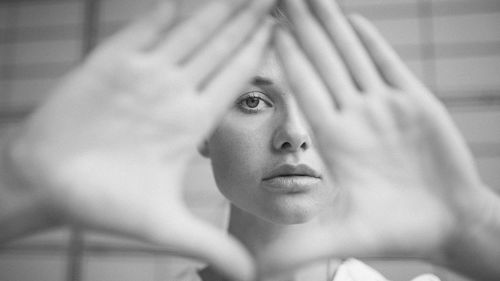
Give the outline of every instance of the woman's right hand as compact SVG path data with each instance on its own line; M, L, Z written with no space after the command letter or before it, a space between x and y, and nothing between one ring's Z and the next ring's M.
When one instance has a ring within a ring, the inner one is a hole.
M175 21L176 6L170 1L126 28L97 49L86 62L62 80L46 103L36 110L11 136L4 150L2 166L3 177L2 198L0 239L4 241L34 229L65 223L72 223L92 229L116 232L156 243L175 254L198 258L208 262L232 279L245 280L252 277L253 266L249 255L238 242L192 216L184 204L182 191L183 175L198 143L215 127L216 123L254 73L265 50L271 33L271 24L263 19L273 4L273 0L244 1L212 1L190 18L180 22ZM27 222L16 224L16 214L13 210L24 203L37 210L36 222L31 225ZM6 202L18 202L9 210Z

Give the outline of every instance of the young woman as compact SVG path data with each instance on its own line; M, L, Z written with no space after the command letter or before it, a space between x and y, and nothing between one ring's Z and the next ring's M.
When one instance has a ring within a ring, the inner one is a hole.
M273 47L250 86L236 101L201 148L202 155L210 157L217 186L232 204L228 231L244 244L254 256L261 257L262 266L284 266L289 269L303 261L320 259L316 265L305 272L299 272L283 280L333 280L336 265L326 258L332 255L345 257L382 256L421 258L481 278L494 280L499 273L493 264L500 258L498 243L500 207L497 196L481 182L468 149L442 105L422 86L370 24L360 16L352 16L349 22L332 0L287 0L282 7L286 15L277 31ZM201 272L205 280L221 280L207 271ZM350 262L355 268L364 268L357 262Z
M260 69L251 84L237 99L222 119L213 133L200 147L201 154L210 159L217 186L221 192L230 201L230 211L228 232L240 241L255 257L260 255L285 237L297 233L306 232L321 226L321 217L330 215L325 213L331 211L331 205L340 203L335 199L340 187L334 185L323 162L311 129L300 108L286 77L275 50L271 50L264 59ZM340 260L324 258L310 267L289 273L272 280L298 281L303 280L353 281L385 280L381 275L358 260L349 260L339 268ZM188 269L181 280L192 280L215 281L225 280L222 276L208 268L201 271L198 277L192 269ZM437 278L428 276L426 280L438 280Z
M202 148L202 153L210 158L218 187L231 203L229 232L241 241L261 263L262 267L283 267L290 269L304 261L321 259L317 265L305 273L299 272L289 280L333 280L327 273L334 267L326 258L332 255L344 257L383 256L420 258L483 279L495 280L500 273L494 265L500 258L500 229L498 196L481 182L469 151L443 106L408 70L392 49L366 20L359 16L345 17L335 3L329 0L287 0L282 3L287 20L277 30L273 50L267 57L249 89L239 97Z
M178 24L175 19L176 8L168 4L122 32L104 45L55 89L52 97L25 122L2 148L0 199L0 240L5 241L22 234L64 223L124 234L159 244L174 253L202 259L233 280L250 280L255 274L254 257L262 270L291 268L309 260L321 259L319 265L306 273L307 278L332 279L330 257L396 256L421 258L481 278L494 280L500 276L496 263L500 258L500 203L497 195L481 183L469 152L443 108L407 70L393 52L367 22L355 16L349 24L332 1L325 0L285 0L286 10L295 39L282 27L276 32L274 47L261 65L272 25L263 19L274 3L270 0L255 0L240 5L234 1L213 2L189 19ZM228 237L192 217L182 202L182 176L198 144L202 153L211 158L218 187L232 203L229 231L233 236ZM213 277L209 269L200 274L206 281ZM249 77L254 77L249 89L242 90Z
M318 214L334 202L335 188L327 182L328 174L322 162L310 128L297 103L287 82L275 52L270 52L265 59L257 75L247 90L239 97L220 122L211 137L202 145L200 150L203 155L210 158L217 186L222 193L231 203L229 225L228 231L245 245L254 256L291 231L299 229L307 230L311 224L318 224ZM329 264L317 272L321 277L302 280L324 280ZM221 280L218 278L206 280Z

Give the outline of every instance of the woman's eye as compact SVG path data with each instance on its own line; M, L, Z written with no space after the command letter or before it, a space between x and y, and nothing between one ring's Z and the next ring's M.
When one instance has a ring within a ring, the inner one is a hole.
M259 105L260 101L260 99L255 97L249 97L244 100L246 106L248 106L250 108L255 108Z
M246 94L236 103L243 112L255 113L260 111L266 108L267 107L272 107L272 105L265 95L265 94L258 92L251 92Z

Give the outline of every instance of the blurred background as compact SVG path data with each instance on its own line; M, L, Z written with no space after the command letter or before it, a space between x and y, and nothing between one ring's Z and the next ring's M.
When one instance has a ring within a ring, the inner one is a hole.
M473 151L482 176L486 183L500 190L500 0L340 0L340 4L349 12L358 12L373 20L411 68L447 106ZM117 30L132 18L142 13L154 4L155 0L0 0L0 133L21 120L37 105L43 101L51 87L58 79L77 65L94 46ZM185 260L171 256L159 249L135 241L74 229L65 228L43 233L5 245L0 246L0 281L160 281L175 280L174 272L186 264ZM200 157L193 160L191 173L186 176L187 193L186 200L195 213L223 228L228 203L216 192L208 161ZM399 281L408 280L420 273L433 272L444 281L463 281L467 279L437 267L417 261L386 258L366 260L391 280ZM197 1L181 1L186 11Z

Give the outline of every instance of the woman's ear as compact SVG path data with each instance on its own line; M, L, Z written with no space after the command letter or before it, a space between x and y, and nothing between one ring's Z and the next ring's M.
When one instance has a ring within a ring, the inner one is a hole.
M210 157L209 153L208 140L204 139L197 147L198 151L203 157L208 158Z

